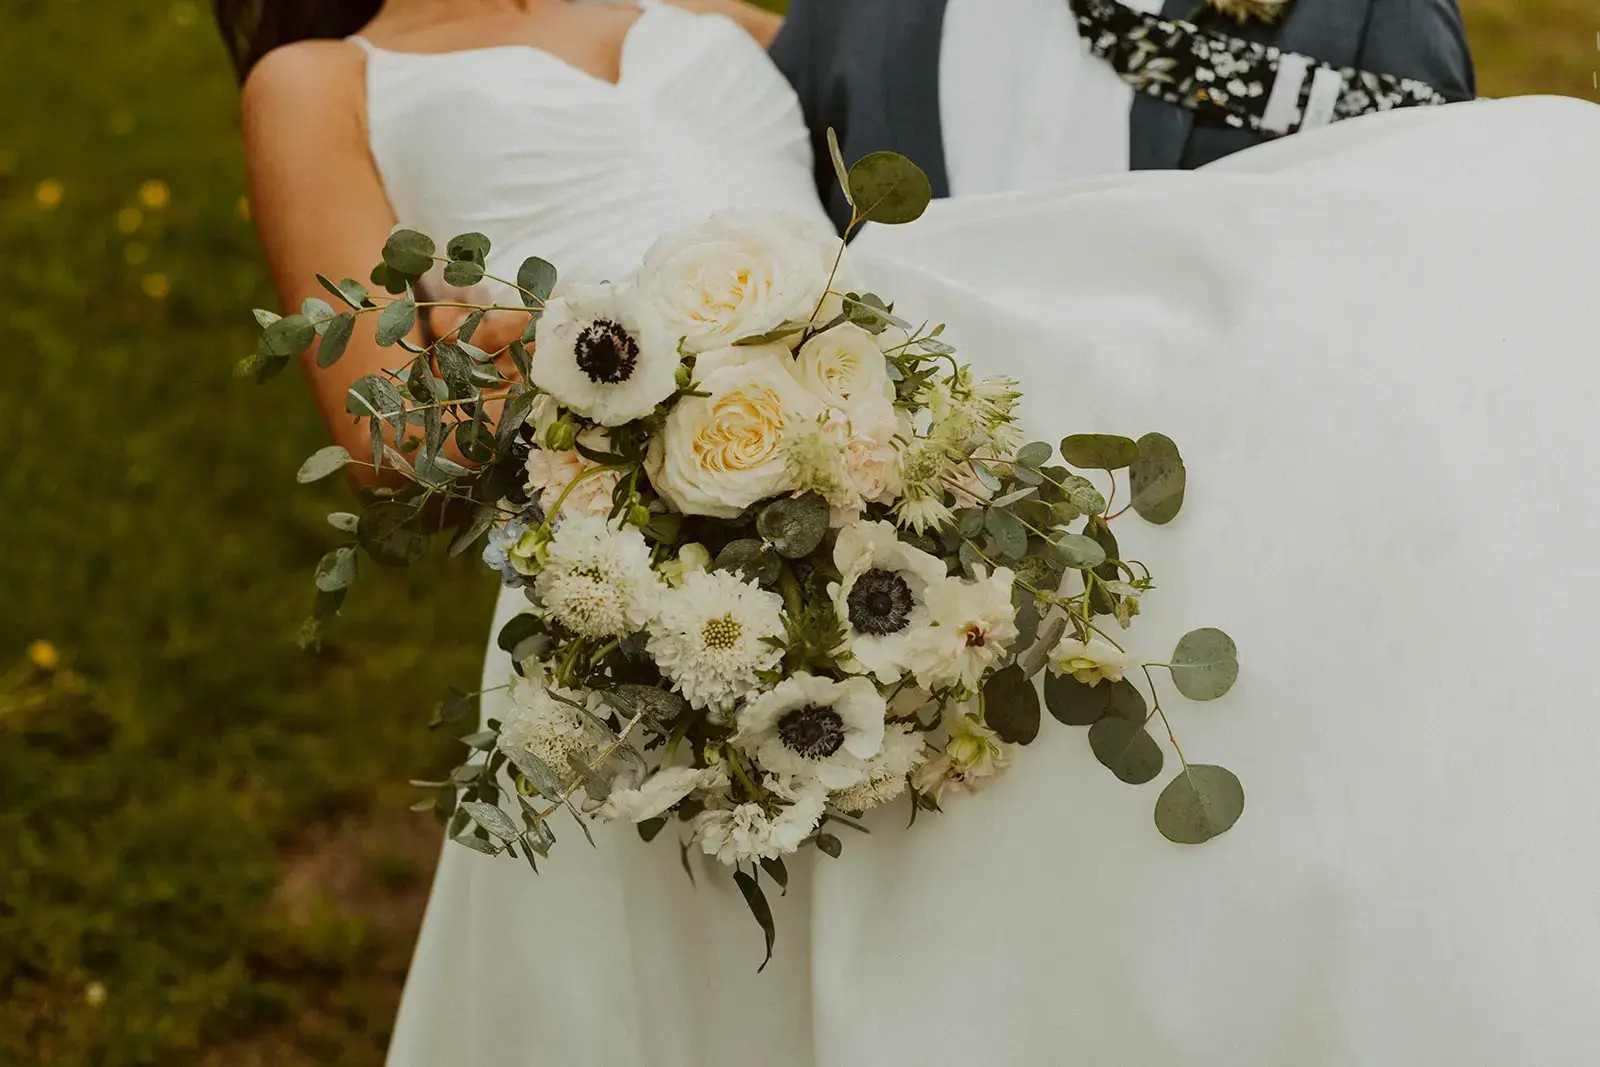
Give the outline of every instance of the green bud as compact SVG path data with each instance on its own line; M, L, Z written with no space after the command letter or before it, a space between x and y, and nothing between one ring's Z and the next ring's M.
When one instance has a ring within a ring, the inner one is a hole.
M548 449L558 451L566 451L573 448L577 435L575 427L564 418L552 424L547 431L545 443Z
M675 379L678 390L685 390L689 388L692 382L692 373L686 365L680 364L677 369Z
M641 504L634 504L629 512L628 521L632 524L641 528L647 526L651 520L651 514L648 508Z

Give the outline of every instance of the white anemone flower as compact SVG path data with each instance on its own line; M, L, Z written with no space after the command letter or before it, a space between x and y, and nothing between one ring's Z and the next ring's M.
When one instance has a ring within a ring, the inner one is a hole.
M892 523L871 521L853 523L842 528L836 540L832 559L843 578L828 587L838 617L845 624L847 648L859 663L882 683L896 682L907 670L912 636L932 621L926 598L929 587L946 579L946 568L942 561L900 540Z
M694 571L682 575L682 584L660 594L659 612L649 628L648 652L662 673L674 681L677 688L695 708L723 709L758 686L761 672L774 668L783 656L782 646L772 641L783 635L782 598L726 571Z
M639 530L631 526L614 526L601 517L574 513L559 524L545 551L545 561L534 582L534 592L547 614L573 632L583 636L600 638L629 635L643 628L651 616L660 583L651 566L650 549Z
M884 738L886 707L883 697L868 678L851 678L843 682L799 672L751 701L739 714L739 727L732 744L753 755L762 768L784 780L815 782L831 790L858 784L867 774L867 761L878 752Z
M571 287L564 295L549 300L536 328L536 350L529 376L532 383L572 411L605 426L618 426L646 416L677 390L676 376L680 360L674 341L657 317L628 291L609 285Z

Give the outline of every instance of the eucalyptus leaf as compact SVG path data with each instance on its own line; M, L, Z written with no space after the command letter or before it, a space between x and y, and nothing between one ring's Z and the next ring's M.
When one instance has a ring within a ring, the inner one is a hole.
M1059 549L1065 566L1075 570L1093 569L1105 563L1107 558L1104 548L1093 538L1081 534L1067 533L1057 536L1053 543Z
M540 795L551 800L559 798L566 790L567 784L550 765L533 753L520 747L509 746L502 749L509 761L516 769Z
M1236 823L1244 808L1245 797L1241 782L1229 771L1217 765L1190 764L1165 787L1157 801L1154 814L1157 827L1167 839L1179 844L1200 844L1225 832Z
M311 322L316 332L320 335L335 316L334 308L325 301L316 297L307 297L302 301L301 314Z
M493 526L497 511L493 505L479 505L463 520L448 546L448 554L453 557L463 554L484 534Z
M1059 446L1061 454L1068 464L1081 469L1101 469L1110 471L1127 467L1138 458L1138 446L1133 440L1122 436L1098 434L1076 434L1064 438Z
M326 325L317 351L316 362L319 367L328 367L337 362L344 354L352 337L357 317L351 312L343 312L338 314Z
M905 156L889 151L872 152L856 162L847 174L847 188L858 217L862 220L891 225L913 222L924 213L932 199L932 187L926 174Z
M270 358L289 358L304 352L316 339L316 332L311 322L303 315L296 314L284 317L276 320L266 327L261 336L258 348L260 355Z
M538 616L530 612L525 612L512 616L500 629L496 638L496 644L500 649L509 653L528 639L544 634L546 630L545 624Z
M757 530L781 556L793 559L807 556L820 545L828 530L829 507L825 499L818 493L808 493L801 496L779 499L763 508L757 520Z
M1027 745L1037 737L1041 722L1039 698L1033 684L1019 666L1011 665L993 674L983 687L983 721L1007 743Z
M493 856L499 855L501 849L497 847L491 842L469 833L460 833L452 836L451 840L479 852Z
M1090 726L1102 719L1109 712L1112 702L1112 688L1104 683L1092 686L1078 681L1070 675L1050 671L1044 678L1043 690L1046 707L1057 720L1068 726Z
M315 575L315 585L320 592L335 592L346 589L355 581L358 570L358 560L355 550L349 546L342 546L328 553L319 561Z
M296 481L301 484L308 484L319 480L339 471L349 464L352 458L344 446L330 445L320 449L305 460L296 474Z
M1149 522L1160 525L1171 522L1181 510L1186 488L1186 469L1176 446L1170 438L1158 433L1149 433L1140 438L1137 444L1138 458L1131 464L1129 472L1132 497L1131 504L1136 513Z
M1169 667L1175 687L1187 698L1197 701L1213 700L1225 695L1236 681L1239 671L1236 645L1229 635L1216 628L1201 628L1184 635L1174 650Z
M611 689L599 689L601 699L615 710L625 722L639 715L660 733L669 733L682 715L689 710L688 702L676 692L658 687L633 684L623 684Z
M401 228L392 232L387 239L382 252L382 260L393 272L414 278L426 273L432 267L435 245L431 238L417 231Z
M516 823L497 806L479 801L463 801L460 807L468 813L477 824L496 837L508 842L517 840L521 832Z
M474 231L452 237L447 243L446 256L453 261L473 260L481 263L485 262L491 247L491 240L485 235Z
M1023 446L1016 454L1015 461L1022 466L1036 468L1048 462L1054 454L1054 450L1047 442L1032 442Z
M389 346L402 339L414 328L416 321L416 307L411 297L406 296L391 301L379 314L375 337L377 343L381 346Z
M281 319L283 316L270 310L257 308L252 311L253 316L259 327L265 329Z
M985 514L985 526L1001 556L1010 561L1020 560L1027 554L1028 540L1027 530L1015 516L1001 509L991 508Z
M815 843L817 848L831 858L838 859L842 852L842 841L836 836L829 833L822 833L817 836Z
M849 170L844 161L836 132L831 125L826 132L826 138L830 156L836 177L847 202L854 208L855 204L850 187Z
M356 535L362 547L375 562L389 566L400 566L414 562L426 553L430 539L428 532L422 527L419 510L411 505L395 501L379 501L366 509L362 514Z
M636 829L641 839L647 843L652 841L666 825L669 820L664 815L636 823Z
M1130 784L1142 784L1151 780L1160 773L1164 760L1161 748L1141 725L1117 717L1106 717L1089 727L1089 742L1096 758L1121 780Z
M714 560L713 569L734 572L768 587L779 579L782 567L781 561L760 541L753 539L742 539L730 543L723 548Z
M786 892L788 885L788 871L782 859L777 857L765 858L760 860L761 869L766 873Z
M474 260L455 260L445 265L442 273L444 281L450 285L458 287L469 287L476 284L484 278L485 268L483 264Z
M522 291L524 305L542 307L549 298L557 280L558 274L556 267L545 260L536 256L525 259L518 271L517 284Z
M327 522L334 528L343 532L354 533L359 523L359 515L346 512L334 512L327 515Z
M762 972L771 960L775 941L775 927L772 912L764 893L755 879L743 871L736 871L734 875L735 880L751 912L758 922L763 932L765 944L765 955L757 973Z
M354 279L344 279L337 283L318 273L316 280L331 294L352 308L360 310L369 300L366 287Z

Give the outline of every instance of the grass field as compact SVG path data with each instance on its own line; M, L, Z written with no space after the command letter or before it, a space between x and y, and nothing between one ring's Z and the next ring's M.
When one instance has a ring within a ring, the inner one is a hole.
M0 854L0 1064L147 1065L379 1064L437 846L433 824L405 811L407 774L439 765L448 750L419 730L431 694L475 675L493 589L470 565L443 562L365 582L322 655L300 654L291 638L309 602L309 568L332 540L321 515L339 500L337 486L296 491L292 473L321 436L302 385L291 376L264 389L231 380L230 365L253 345L249 307L269 301L248 225L236 139L234 87L203 4L181 0L6 0L0 38L0 316L8 343L0 388ZM1592 98L1599 16L1590 0L1469 0L1482 92L1551 91ZM404 619L404 637L379 643L361 637L370 622ZM419 596L424 575L443 579L449 598Z

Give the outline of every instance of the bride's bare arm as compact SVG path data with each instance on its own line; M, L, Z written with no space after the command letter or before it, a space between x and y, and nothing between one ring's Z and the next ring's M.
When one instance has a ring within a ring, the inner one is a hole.
M782 25L782 17L744 0L668 0L673 4L697 13L726 15L741 26L765 48L770 46Z
M306 41L271 52L254 68L244 86L242 100L244 144L254 219L283 311L294 312L308 295L333 301L314 279L318 270L333 279L354 278L364 283L396 220L370 154L364 122L364 56L356 47L340 41ZM367 429L345 412L348 387L360 376L403 363L408 358L402 350L379 348L373 337L375 315L362 315L343 358L328 369L315 366L315 346L305 354L303 364L332 440L362 458L371 452Z

